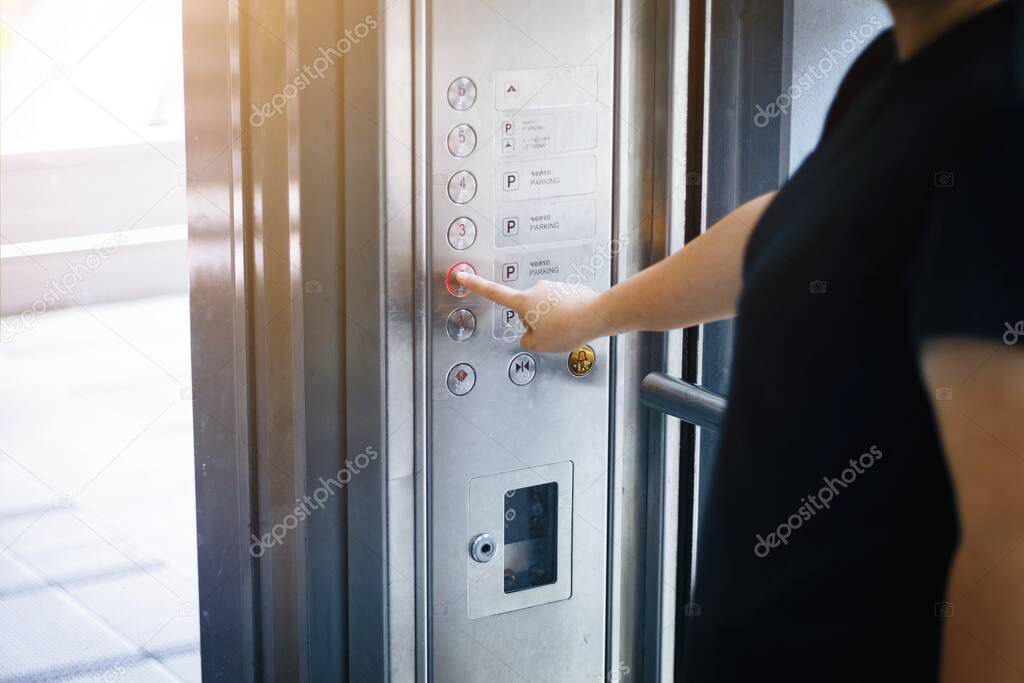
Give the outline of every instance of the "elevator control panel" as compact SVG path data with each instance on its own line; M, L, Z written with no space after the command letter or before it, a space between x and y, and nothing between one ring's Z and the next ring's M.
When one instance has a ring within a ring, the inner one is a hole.
M615 4L583 0L529 0L503 5L500 14L478 0L429 3L429 176L432 180L428 220L431 306L430 519L431 636L435 641L434 675L440 681L599 680L604 672L610 386L609 341L601 338L567 354L534 353L521 347L521 337L559 302L544 300L529 310L515 310L474 295L458 283L458 272L473 273L522 291L543 280L590 286L599 291L610 287L614 250L612 218ZM494 651L462 647L467 635ZM500 662L516 661L513 672Z

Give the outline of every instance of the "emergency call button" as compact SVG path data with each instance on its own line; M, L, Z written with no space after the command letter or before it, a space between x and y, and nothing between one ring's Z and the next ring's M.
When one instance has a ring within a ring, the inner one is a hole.
M469 291L457 281L456 274L460 272L464 272L474 275L477 273L471 264L465 262L461 262L452 266L448 271L445 278L445 284L449 293L458 298L463 298L469 295Z
M569 371L576 377L582 377L588 375L592 370L596 361L596 354L593 348L587 344L569 353L567 363Z

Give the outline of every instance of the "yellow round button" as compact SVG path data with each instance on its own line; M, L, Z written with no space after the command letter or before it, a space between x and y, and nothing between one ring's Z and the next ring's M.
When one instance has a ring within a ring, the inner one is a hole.
M596 357L594 349L590 345L585 345L569 353L567 364L569 370L574 376L581 377L590 373L595 365Z

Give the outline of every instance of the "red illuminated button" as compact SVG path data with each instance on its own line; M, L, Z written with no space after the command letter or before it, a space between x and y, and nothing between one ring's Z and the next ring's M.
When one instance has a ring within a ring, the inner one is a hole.
M463 272L476 275L476 271L469 263L461 262L452 266L447 273L445 280L446 287L450 294L461 299L469 295L469 290L459 284L456 278L456 273Z

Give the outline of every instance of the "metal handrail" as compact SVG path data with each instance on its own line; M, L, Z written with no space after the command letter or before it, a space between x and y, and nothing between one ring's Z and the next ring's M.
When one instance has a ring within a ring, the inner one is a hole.
M672 416L694 425L717 432L723 420L727 403L725 397L702 387L662 373L655 372L648 375L643 379L640 398L643 404L655 410Z

